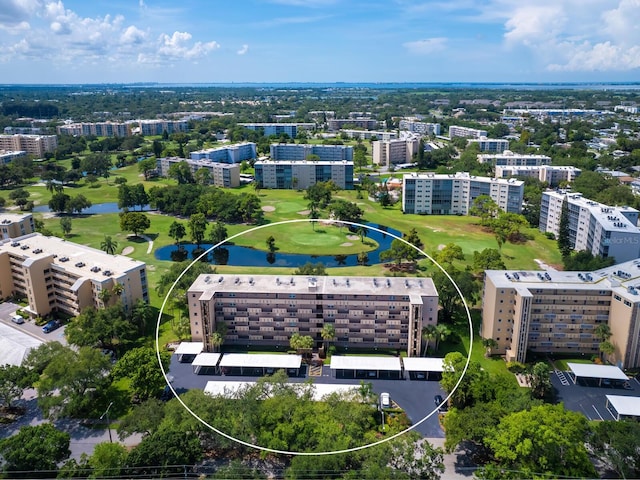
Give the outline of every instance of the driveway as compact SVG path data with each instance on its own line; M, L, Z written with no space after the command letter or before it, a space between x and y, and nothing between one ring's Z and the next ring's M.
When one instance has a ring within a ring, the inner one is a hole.
M66 346L68 343L64 334L65 326L59 328L48 334L46 334L42 331L42 327L35 324L34 320L25 320L25 323L20 325L13 323L10 319L12 314L21 308L19 305L9 302L0 304L0 322L31 336L43 342L57 341Z

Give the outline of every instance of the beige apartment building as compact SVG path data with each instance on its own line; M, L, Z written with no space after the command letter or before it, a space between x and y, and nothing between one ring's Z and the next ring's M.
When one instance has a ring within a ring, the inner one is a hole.
M0 150L25 151L29 154L34 156L41 157L48 152L53 152L57 147L57 139L56 135L39 135L17 134L11 135L0 135Z
M188 299L192 341L203 341L208 351L212 350L211 337L223 323L226 329L225 344L250 346L261 345L288 347L290 338L295 333L312 336L318 346L322 343L321 331L325 324L333 324L337 336L332 344L342 347L367 348L391 348L406 351L408 356L419 356L421 352L421 334L423 327L437 323L438 294L432 280L427 278L343 277L324 276L318 277L262 275L228 275L208 274L199 276L188 290Z
M10 238L14 238L26 235L35 231L35 226L32 214L31 213L17 214L0 212L0 240Z
M56 237L46 237L36 232L15 238L0 240L0 299L15 296L26 298L29 304L27 310L34 316L45 316L54 311L60 311L75 316L88 307L103 308L106 304L100 299L102 290L111 289L118 283L123 287L122 293L118 299L122 301L125 311L129 311L138 299L148 302L148 289L145 263L118 255L109 255L99 250L66 241ZM114 294L109 304L118 300Z
M640 258L593 272L531 271L486 271L483 298L483 314L481 332L482 338L492 338L499 344L492 352L506 356L507 361L525 361L527 352L583 354L590 356L599 354L600 341L595 333L596 327L601 324L608 324L612 333L610 340L616 351L607 359L623 368L640 368L640 270Z

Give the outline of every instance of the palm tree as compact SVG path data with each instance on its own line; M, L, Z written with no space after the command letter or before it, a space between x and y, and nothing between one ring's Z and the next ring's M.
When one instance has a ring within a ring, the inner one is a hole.
M317 207L317 203L316 202L312 202L308 204L309 212L309 217L312 221L311 220L313 230L315 231L315 224L316 224L315 220L319 218Z
M359 236L362 244L363 242L364 244L364 239L367 235L368 233L367 229L361 226L359 226L356 232Z
M106 306L111 298L112 294L111 290L107 289L103 289L98 293L98 297L101 302Z
M103 242L101 242L101 250L108 254L113 255L115 254L118 245L116 241L113 240L111 236L105 235Z
M325 343L325 352L327 352L329 347L329 343L335 340L336 334L335 328L333 324L325 323L322 328L321 333L321 337Z
M436 325L428 325L422 329L422 338L426 341L425 352L428 350L430 342L435 340L436 339L436 335L435 328L436 330Z
M492 350L498 346L498 343L492 338L484 338L486 339L482 339L482 344L485 349L485 357L488 358L491 356Z
M124 287L123 285L119 283L115 283L115 284L111 290L114 295L120 297L124 291Z
M616 350L609 340L612 334L609 324L599 324L594 330L594 334L600 342L599 348L600 350L600 359L603 360L605 355L610 355Z
M599 349L602 357L608 356L612 355L615 351L615 346L609 341L607 340L600 342Z
M218 350L224 342L224 338L222 334L218 332L214 332L210 337L210 343L212 347L214 352L218 351Z
M444 324L439 324L435 326L435 351L439 350L438 349L439 343L446 340L452 333L448 326Z

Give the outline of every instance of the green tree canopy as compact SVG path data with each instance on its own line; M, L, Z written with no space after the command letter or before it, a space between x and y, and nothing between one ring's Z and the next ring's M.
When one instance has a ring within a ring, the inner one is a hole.
M112 375L116 378L129 378L131 381L130 387L134 395L143 400L159 395L166 385L166 381L158 364L158 360L155 349L150 347L139 347L128 351L118 360L112 371ZM164 369L168 371L170 360L170 354L163 350L160 355Z

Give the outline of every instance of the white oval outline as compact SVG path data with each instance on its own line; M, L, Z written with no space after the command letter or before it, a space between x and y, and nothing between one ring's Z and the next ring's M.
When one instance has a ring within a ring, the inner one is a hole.
M156 353L160 368L167 384L174 396L191 415L214 432L228 439L244 446L267 452L286 455L319 456L349 453L380 445L396 438L414 429L440 410L438 406L424 417L406 429L391 436L372 443L341 450L317 452L303 452L274 449L250 443L236 438L217 429L202 419L186 405L174 389L162 364L159 345L159 329L163 312L168 299L177 283L190 268L203 257L216 248L228 241L248 233L269 227L292 223L324 222L334 224L341 224L361 227L373 230L401 241L415 249L427 258L441 270L453 285L462 300L468 318L470 339L469 346L469 353L462 374L452 390L443 402L448 402L457 389L467 372L473 347L473 324L470 312L465 298L458 286L446 270L427 253L404 239L386 231L360 223L330 219L292 219L260 225L235 234L211 247L196 258L183 270L166 294L158 316L155 335L156 339Z

